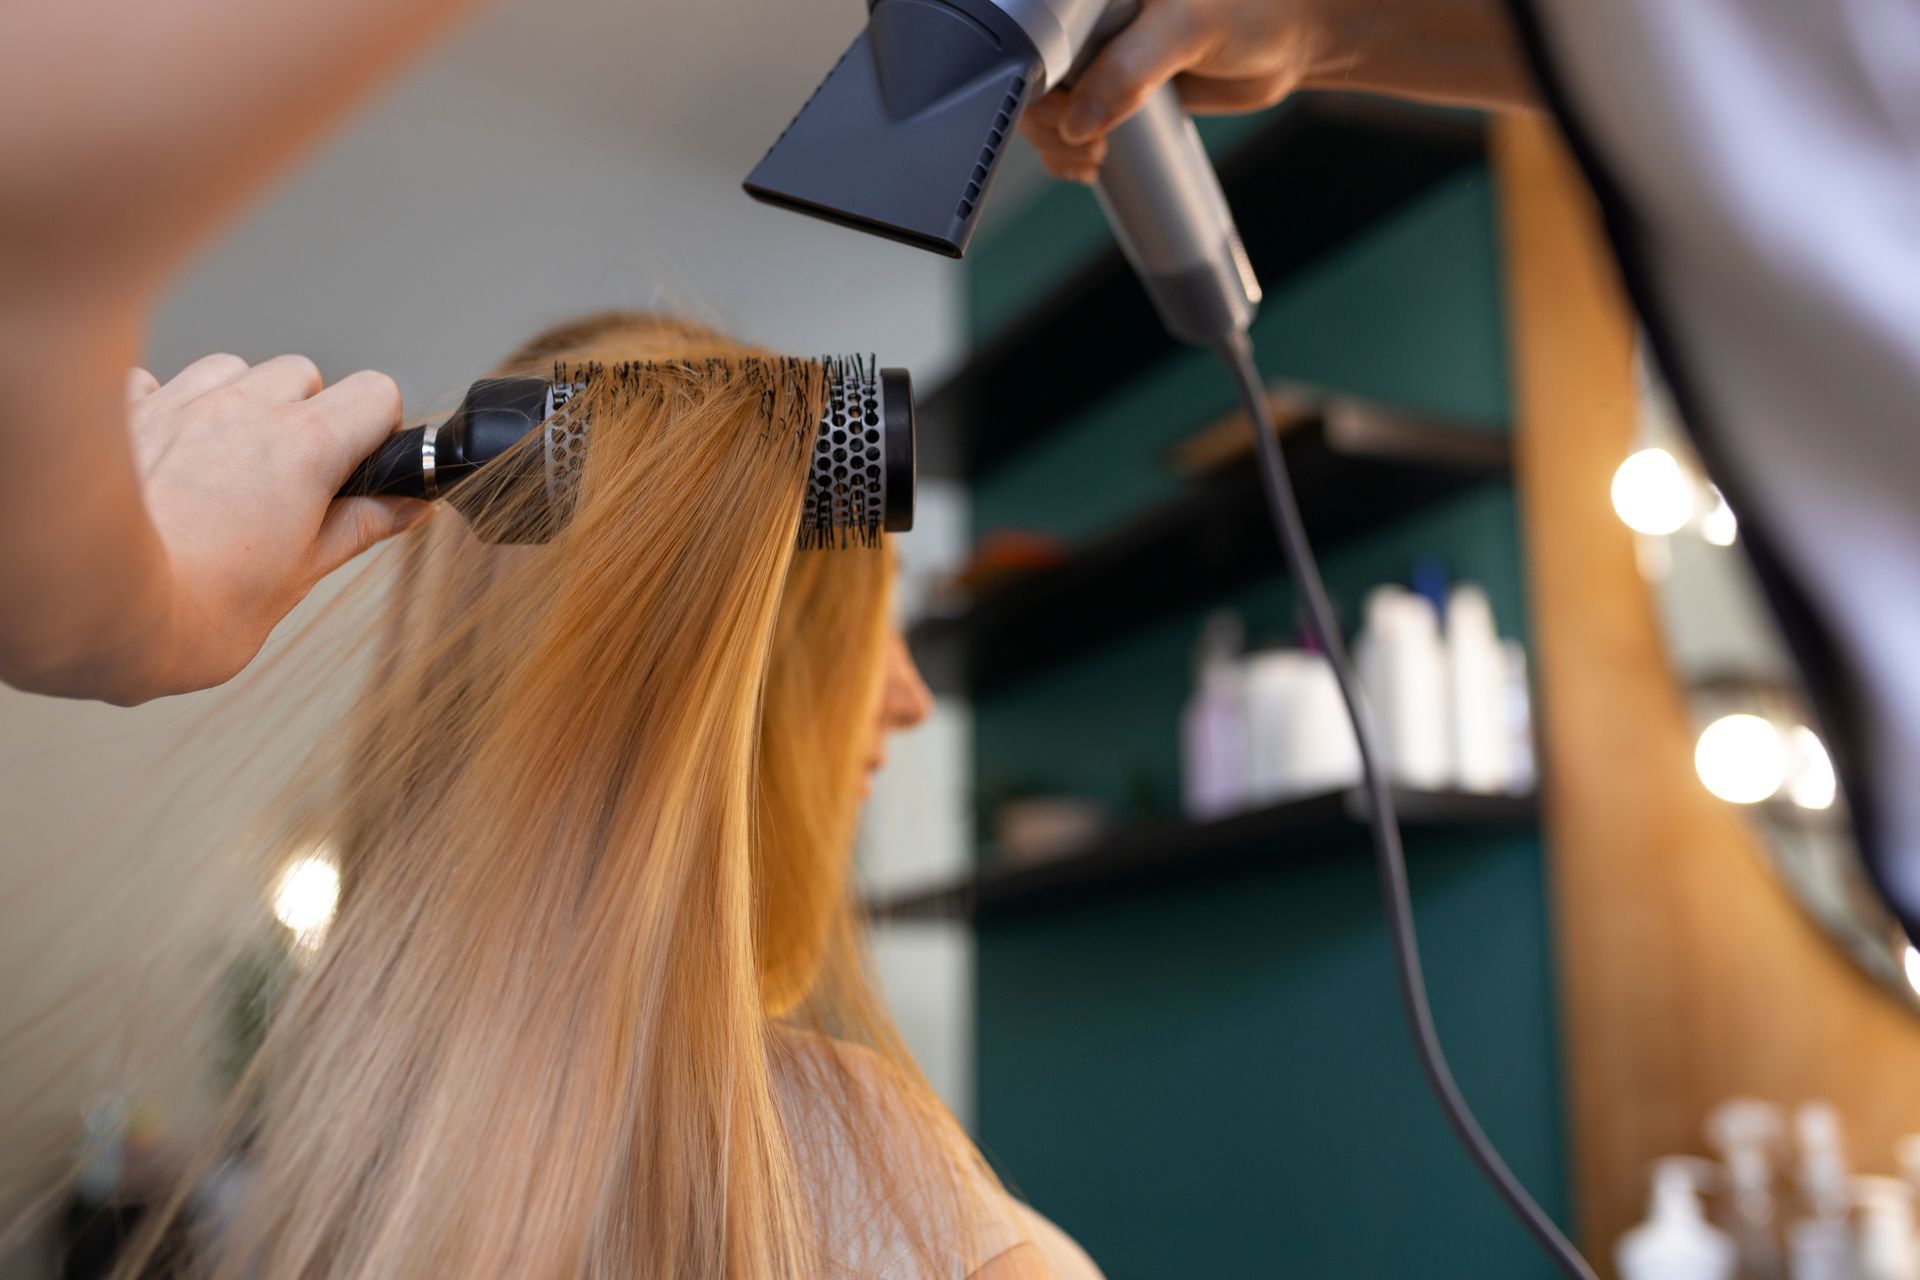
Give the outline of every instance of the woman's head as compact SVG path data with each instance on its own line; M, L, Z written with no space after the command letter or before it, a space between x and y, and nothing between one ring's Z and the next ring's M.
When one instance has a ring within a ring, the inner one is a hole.
M819 1234L771 1087L775 1017L898 1050L864 973L848 867L859 800L884 731L924 717L927 696L887 621L890 560L885 548L795 551L807 456L826 390L817 366L768 378L756 352L697 325L612 313L553 329L524 345L497 372L537 373L557 362L655 361L650 376L585 393L592 439L571 519L546 546L494 547L445 518L408 540L373 677L331 750L316 760L287 838L323 831L340 853L346 885L330 938L273 1023L247 1084L258 1094L260 1179L232 1256L264 1275L814 1275ZM480 528L520 498L506 472L473 487L468 516ZM911 1113L962 1168L969 1157L951 1122L922 1090Z

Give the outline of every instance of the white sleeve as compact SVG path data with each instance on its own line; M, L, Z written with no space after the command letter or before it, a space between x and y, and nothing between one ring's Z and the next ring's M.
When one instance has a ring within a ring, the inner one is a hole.
M1595 190L1654 352L1708 464L1726 491L1817 701L1872 870L1911 933L1920 927L1920 5L1911 0L1511 0L1534 66Z

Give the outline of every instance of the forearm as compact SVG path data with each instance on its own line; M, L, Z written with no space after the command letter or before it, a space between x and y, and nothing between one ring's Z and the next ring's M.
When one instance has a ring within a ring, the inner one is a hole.
M1306 87L1371 91L1406 98L1495 109L1539 109L1540 102L1502 0L1323 0L1322 24L1336 56L1337 69L1310 79Z
M39 691L131 702L175 690L196 651L258 620L185 618L168 549L193 553L193 522L164 536L148 508L128 426L127 369L139 361L145 312L168 277L216 228L443 27L477 0L60 0L0 8L0 681ZM261 560L257 544L223 543L219 553ZM222 505L232 496L209 491L205 501Z
M224 220L459 14L480 0L108 0L14 5L0 20L0 296L98 294L144 298Z
M155 646L169 632L166 552L145 509L126 428L123 388L140 340L137 318L128 307L107 314L82 308L25 310L9 301L0 303L0 681L34 691L129 702L151 695L145 672L168 660Z

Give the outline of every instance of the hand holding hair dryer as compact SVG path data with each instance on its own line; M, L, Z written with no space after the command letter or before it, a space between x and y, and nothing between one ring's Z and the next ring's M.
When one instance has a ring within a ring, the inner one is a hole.
M746 192L762 201L954 257L963 256L1020 114L1045 92L1065 83L1138 12L1138 0L870 0L868 24L745 182ZM1208 346L1248 329L1261 296L1217 176L1173 85L1167 84L1112 134L1096 192L1122 249L1140 276L1167 328L1183 341Z

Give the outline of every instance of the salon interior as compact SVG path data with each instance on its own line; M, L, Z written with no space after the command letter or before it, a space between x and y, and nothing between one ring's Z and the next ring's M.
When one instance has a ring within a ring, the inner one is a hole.
M1086 187L1050 179L1017 141L965 260L955 261L753 203L739 185L851 33L805 5L518 2L499 6L411 74L191 272L155 326L149 365L169 371L210 350L310 352L325 370L392 369L411 404L441 396L542 324L603 306L672 310L781 350L866 352L913 371L920 402L915 528L899 538L898 620L936 701L927 720L895 741L861 820L856 865L888 1002L918 1062L1009 1188L1041 1207L1115 1280L1232 1276L1529 1278L1555 1272L1455 1140L1412 1051L1363 808L1354 734L1268 523L1248 420L1214 360L1168 336ZM1310 93L1258 114L1200 123L1265 295L1251 332L1301 506L1384 746L1434 1020L1462 1093L1514 1176L1607 1277L1920 1277L1920 955L1871 892L1819 721L1743 555L1741 522L1693 450L1637 332L1588 193L1549 122ZM0 1144L10 1209L55 1198L0 1258L6 1276L104 1275L86 1223L138 1198L140 1164L187 1122L166 1098L119 1095L96 1033L131 1009L167 1009L166 972L119 955L122 982L31 1031L72 1058L59 1087L19 1111L21 1130L90 1154L70 1186L48 1141ZM77 898L99 892L101 866L33 859L89 820L110 781L206 767L172 732L217 693L118 710L0 691L0 831L8 860ZM115 957L121 931L96 923L79 953L4 942L9 1034L74 963ZM339 879L323 847L304 853L261 904L295 940L326 929ZM129 925L193 836L190 819L130 867L114 908Z

